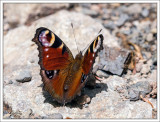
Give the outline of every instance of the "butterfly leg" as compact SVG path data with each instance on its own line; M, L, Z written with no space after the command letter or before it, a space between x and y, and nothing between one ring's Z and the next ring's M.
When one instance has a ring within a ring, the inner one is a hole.
M104 80L104 76L103 78L101 78L95 74L94 73L94 77L98 80L100 81Z

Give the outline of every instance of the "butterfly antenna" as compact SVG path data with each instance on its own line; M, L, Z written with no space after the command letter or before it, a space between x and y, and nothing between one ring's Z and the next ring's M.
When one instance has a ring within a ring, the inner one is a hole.
M73 24L71 22L71 26L73 31L74 38L76 43L76 46L79 53L80 51L78 49L77 43L74 32Z
M93 42L91 41L82 51L83 52L87 47L88 49L88 46ZM102 30L101 28L100 31L99 31L96 37L98 36L98 34L100 34Z

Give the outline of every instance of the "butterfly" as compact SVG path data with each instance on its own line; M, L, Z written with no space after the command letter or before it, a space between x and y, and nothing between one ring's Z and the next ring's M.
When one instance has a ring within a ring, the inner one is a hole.
M38 45L39 57L40 72L41 77L44 84L44 90L46 90L54 99L60 103L64 104L74 99L76 95L80 93L82 88L85 86L88 76L92 69L98 52L103 49L103 35L99 34L90 45L84 54L84 57L81 51L74 58L71 52L64 42L54 33L50 30L46 28L42 27L41 27L36 30L36 34L32 40L34 42Z

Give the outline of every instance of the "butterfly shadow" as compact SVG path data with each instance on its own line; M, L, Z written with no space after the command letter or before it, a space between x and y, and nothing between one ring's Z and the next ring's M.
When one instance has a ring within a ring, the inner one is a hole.
M93 99L96 95L97 94L103 91L107 91L108 87L107 84L103 83L95 83L94 86L87 85L83 88L81 92L81 96L78 96L70 102L65 104L66 107L73 108L78 108L83 109L84 105L85 104L80 104L78 100L82 100L84 95L87 95L90 99L90 101L92 101L92 97ZM55 99L54 101L53 97L46 91L44 89L42 93L45 98L44 103L48 103L54 106L55 107L60 107L65 105L58 103ZM90 102L86 104L90 105L88 104L90 104ZM96 82L94 81L89 81L92 82Z

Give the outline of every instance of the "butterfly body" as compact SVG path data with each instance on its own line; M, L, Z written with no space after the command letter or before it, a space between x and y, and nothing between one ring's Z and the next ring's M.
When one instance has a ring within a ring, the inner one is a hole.
M84 87L88 77L87 77L91 70L97 53L101 48L102 50L103 36L99 35L92 43L86 52L83 57L82 52L78 53L74 59L73 56L70 50L69 49L59 37L48 29L42 27L37 29L35 36L32 41L33 41L38 45L39 55L40 61L39 59L39 64L41 68L40 73L42 77L42 80L44 84L44 89L50 93L52 97L58 101L58 102L63 104L71 101L76 95L80 93L81 89Z

